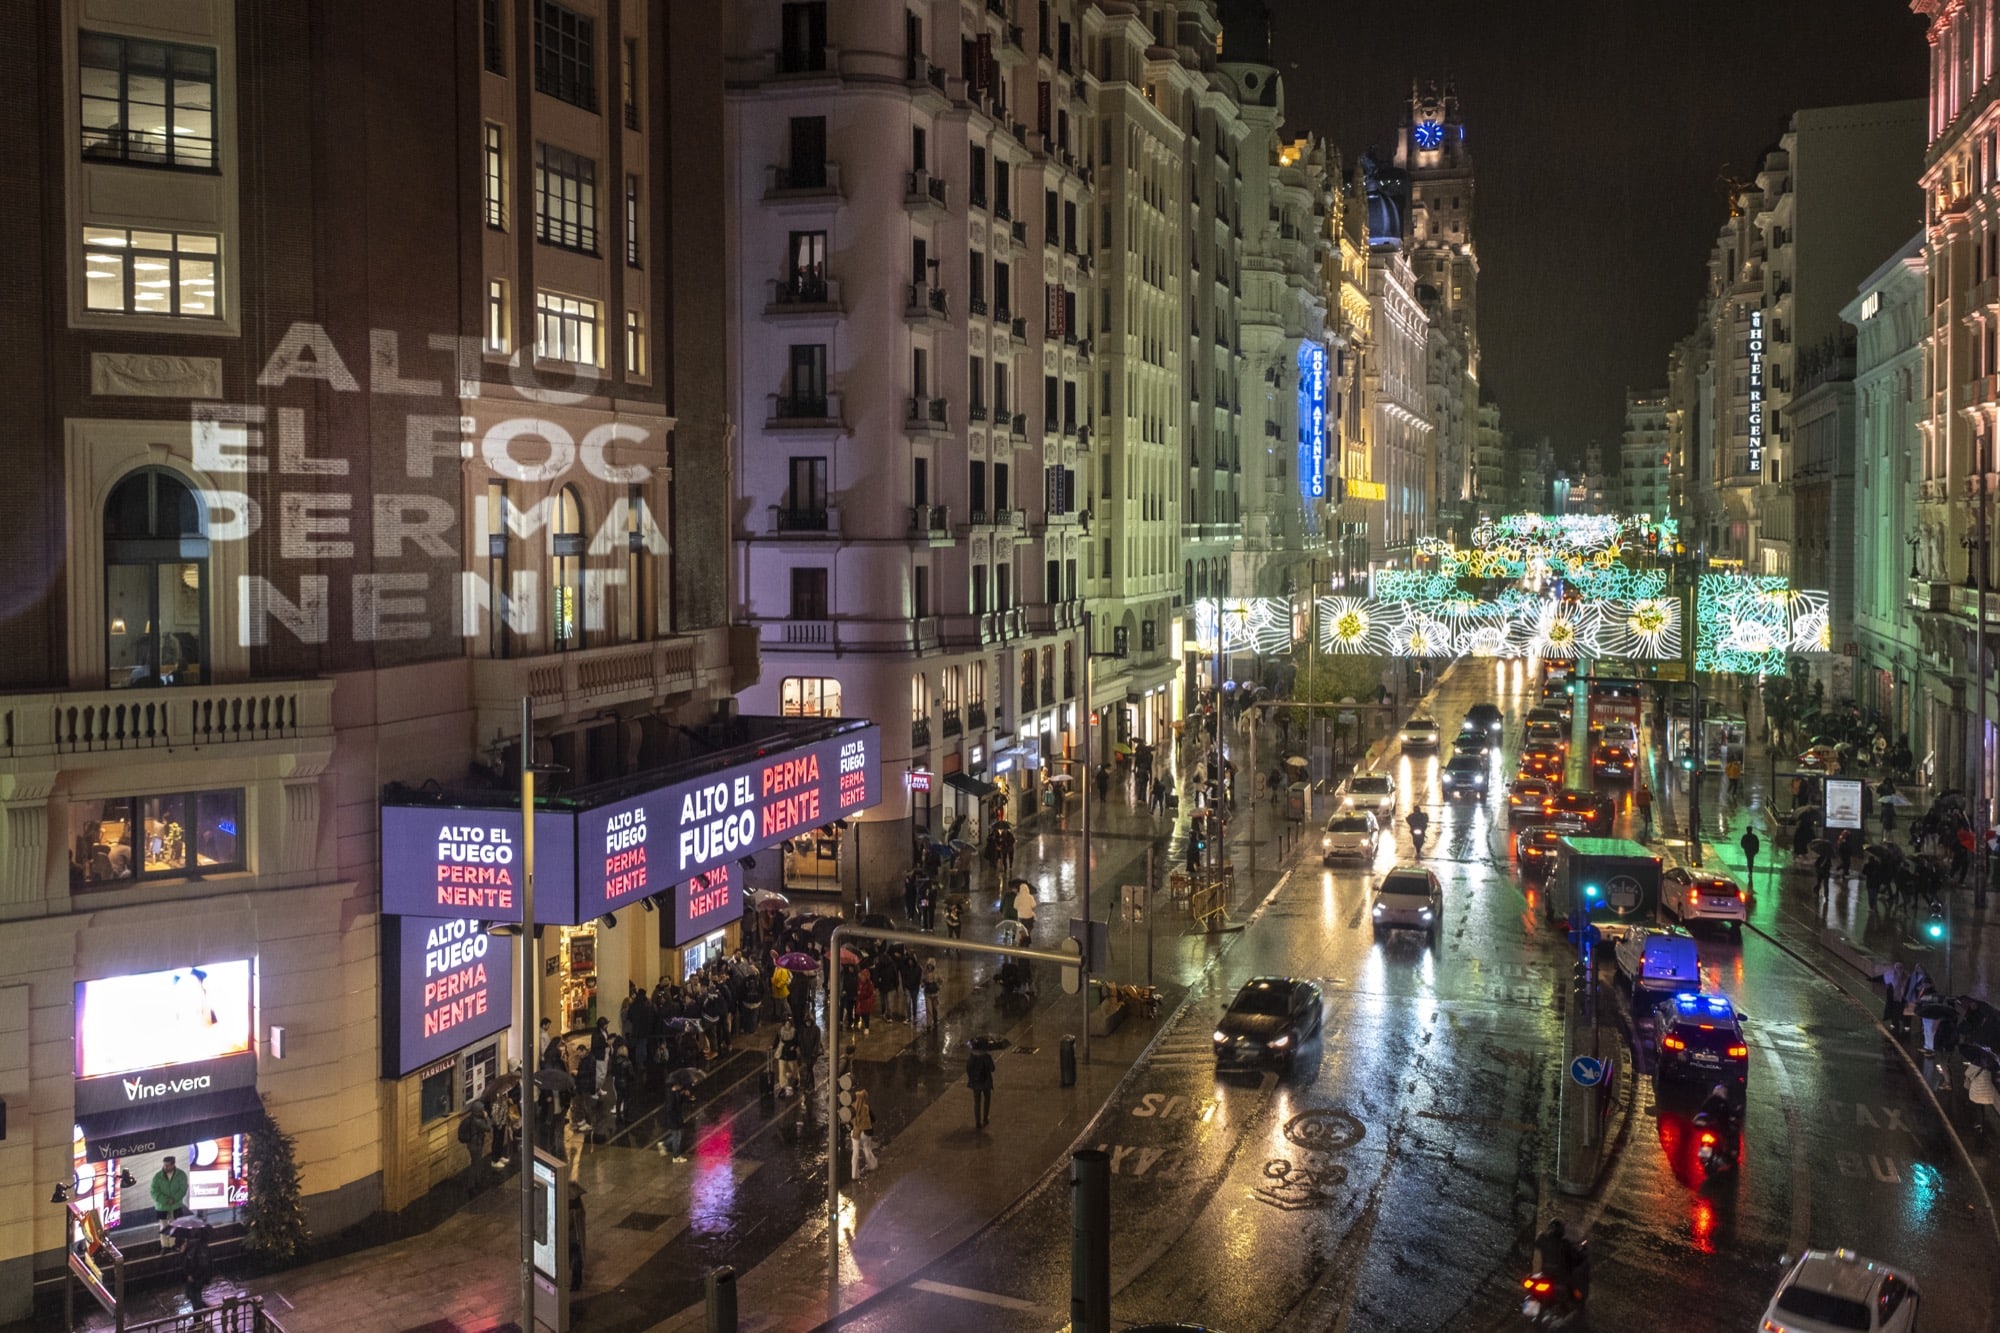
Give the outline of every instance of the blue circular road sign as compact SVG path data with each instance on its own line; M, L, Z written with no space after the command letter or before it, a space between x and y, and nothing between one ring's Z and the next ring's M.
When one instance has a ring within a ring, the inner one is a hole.
M1602 1062L1590 1056L1577 1056L1572 1061L1569 1068L1570 1075L1577 1084L1584 1087L1594 1087L1603 1081L1605 1072Z

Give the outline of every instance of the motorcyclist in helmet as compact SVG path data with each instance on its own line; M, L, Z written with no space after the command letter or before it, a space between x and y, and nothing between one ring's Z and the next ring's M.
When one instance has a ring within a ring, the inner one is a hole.
M1696 1123L1705 1123L1714 1130L1725 1152L1733 1156L1739 1131L1735 1100L1726 1084L1716 1083L1696 1114Z
M1428 813L1419 805L1412 809L1406 820L1415 844L1420 849L1426 837L1429 823Z
M1582 1300L1584 1292L1577 1249L1567 1237L1563 1218L1553 1218L1536 1238L1533 1261L1535 1270L1546 1277L1571 1299Z

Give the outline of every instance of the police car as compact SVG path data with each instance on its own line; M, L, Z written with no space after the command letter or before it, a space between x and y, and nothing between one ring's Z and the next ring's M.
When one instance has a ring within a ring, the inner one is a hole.
M1740 1018L1727 995L1682 992L1661 1003L1654 1012L1656 1089L1677 1083L1702 1092L1719 1084L1727 1087L1740 1106L1746 1088L1749 1050L1740 1026Z

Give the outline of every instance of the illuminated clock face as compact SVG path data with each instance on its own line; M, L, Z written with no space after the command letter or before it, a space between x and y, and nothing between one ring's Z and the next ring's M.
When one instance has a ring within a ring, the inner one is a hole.
M1426 120L1416 126L1413 133L1414 142L1421 149L1430 150L1440 147L1444 137L1442 128L1436 121Z

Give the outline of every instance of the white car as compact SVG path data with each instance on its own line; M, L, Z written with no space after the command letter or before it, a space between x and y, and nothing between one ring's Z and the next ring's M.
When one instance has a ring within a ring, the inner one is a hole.
M1435 951L1443 915L1441 884L1435 873L1420 865L1400 865L1386 874L1376 889L1372 911L1373 937L1380 942L1391 930L1417 931L1424 934Z
M1438 748L1440 734L1438 724L1430 718L1412 718L1402 728L1399 734L1400 747L1404 751L1423 750L1434 751Z
M1397 788L1393 778L1387 774L1366 773L1352 776L1341 790L1341 809L1361 809L1374 811L1380 820L1394 813L1397 797Z
M1758 1327L1766 1333L1908 1333L1915 1329L1920 1292L1911 1275L1844 1249L1832 1251L1812 1250L1803 1255L1782 1280Z
M1678 865L1664 873L1662 880L1661 894L1662 907L1687 926L1699 921L1727 922L1739 934L1746 918L1745 901L1742 889L1730 878Z
M1322 840L1323 862L1328 863L1340 858L1353 858L1372 863L1380 847L1380 824L1372 810L1348 809L1334 815L1327 824Z

